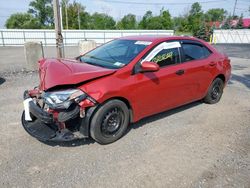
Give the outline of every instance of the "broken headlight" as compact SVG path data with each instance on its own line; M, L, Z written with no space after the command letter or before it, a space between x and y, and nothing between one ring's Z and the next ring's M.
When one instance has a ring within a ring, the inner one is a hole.
M65 90L50 92L45 92L42 94L42 98L43 98L45 103L52 109L66 109L70 107L70 106L74 101L79 103L81 101L87 97L87 95L82 91L78 89L71 89L69 90Z

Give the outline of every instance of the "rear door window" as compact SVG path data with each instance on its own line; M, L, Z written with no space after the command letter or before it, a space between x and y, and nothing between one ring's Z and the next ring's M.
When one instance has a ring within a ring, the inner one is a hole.
M211 53L207 48L199 44L191 43L183 43L182 46L184 54L184 62L189 61L203 59L209 56Z

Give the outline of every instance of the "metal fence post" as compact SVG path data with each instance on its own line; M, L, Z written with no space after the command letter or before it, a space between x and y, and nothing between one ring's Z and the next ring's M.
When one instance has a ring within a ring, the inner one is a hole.
M40 41L42 53L42 57L44 58L44 49L42 41Z
M3 34L3 31L1 31L2 44L4 47L5 45Z
M44 30L44 36L45 46L47 46L46 33Z
M23 35L24 43L26 42L25 31L23 31Z
M64 37L63 35L64 41L64 46L68 45L67 44L67 42L66 31L62 32L64 33Z

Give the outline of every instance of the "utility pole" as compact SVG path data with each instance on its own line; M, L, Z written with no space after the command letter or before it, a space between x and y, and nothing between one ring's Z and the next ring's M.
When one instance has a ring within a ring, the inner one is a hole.
M63 23L62 16L63 18L62 13L62 6L60 4L59 6L60 10L59 8L60 12L60 22L62 29L60 30L63 30Z
M57 53L57 57L60 58L64 57L63 48L63 37L61 32L62 32L61 18L59 5L59 0L53 0L54 19L55 26L56 42Z
M237 2L237 0L235 0L235 2L233 12L233 17L232 17L234 20L235 13Z
M68 18L67 5L67 3L69 2L65 1L65 9L66 23L66 28L68 31Z
M80 3L78 6L78 25L80 31Z

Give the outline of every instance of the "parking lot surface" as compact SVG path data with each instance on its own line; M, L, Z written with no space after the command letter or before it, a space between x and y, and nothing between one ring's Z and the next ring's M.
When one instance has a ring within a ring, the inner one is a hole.
M23 109L22 102L22 95L24 90L38 85L38 74L34 72L10 71L10 66L5 66L5 70L0 71L0 173L0 187L198 187L250 187L250 59L245 59L232 57L232 78L225 89L221 100L218 104L210 105L198 101L179 108L149 117L131 125L126 135L116 142L109 145L100 145L90 139L61 144L47 143L40 142L28 135L21 126L20 117ZM0 60L0 67L7 63ZM17 61L17 59L10 60Z

